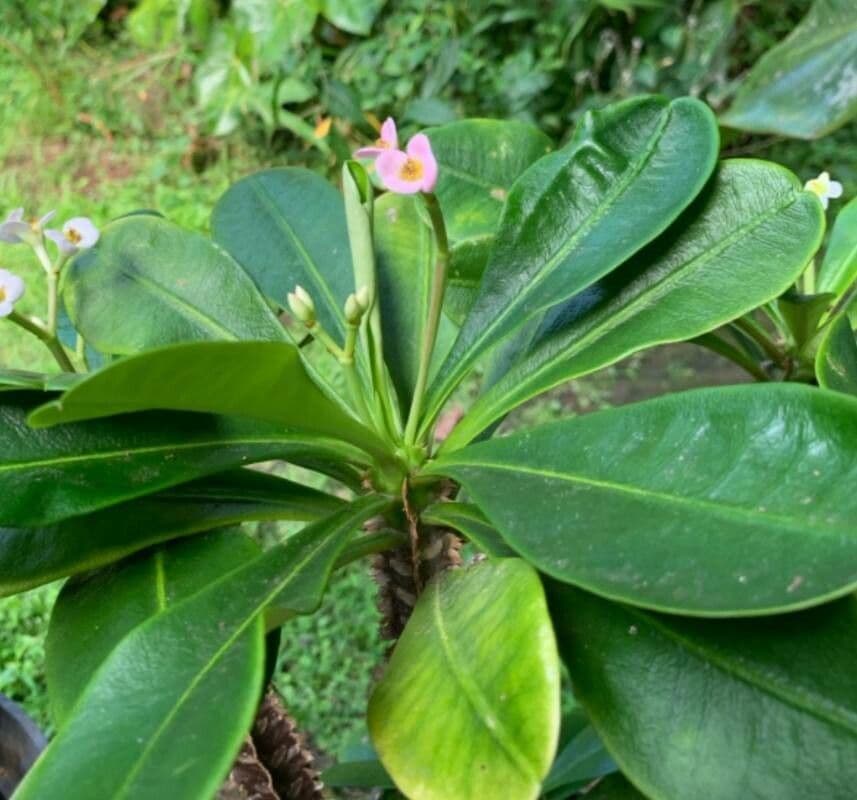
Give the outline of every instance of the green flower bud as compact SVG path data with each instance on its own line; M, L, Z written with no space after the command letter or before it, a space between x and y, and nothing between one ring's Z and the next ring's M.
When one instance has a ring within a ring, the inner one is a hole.
M316 321L315 307L312 298L302 287L298 285L293 292L287 295L287 303L294 317L308 327L314 325Z
M365 308L360 303L356 294L352 293L347 297L344 307L344 313L346 321L349 325L358 326L365 312Z
M354 296L357 302L364 313L369 310L372 298L371 297L369 287L364 285L358 289Z

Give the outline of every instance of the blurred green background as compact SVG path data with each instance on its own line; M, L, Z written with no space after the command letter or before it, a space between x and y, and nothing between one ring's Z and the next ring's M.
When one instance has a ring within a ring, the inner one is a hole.
M272 164L301 164L332 176L355 145L374 139L377 123L390 113L405 131L471 116L514 118L535 123L561 144L585 109L644 92L701 96L718 111L728 106L742 76L762 54L791 31L810 6L810 0L296 0L3 0L0 6L0 216L20 205L31 215L57 208L60 219L83 213L99 223L136 209L153 207L183 226L206 231L210 209L228 185L244 174ZM378 638L373 586L363 567L354 567L336 580L319 615L294 621L285 630L277 679L289 706L322 751L333 753L359 731L366 694L385 646ZM519 412L512 423L542 421L562 413L586 411L669 389L740 379L732 369L686 346L636 357L587 380L574 382ZM0 601L0 691L20 701L43 725L50 726L43 676L43 637L56 586ZM826 169L845 184L847 198L857 191L857 125L852 122L827 137L809 142L723 130L723 154L761 157L785 163L804 181ZM49 370L47 353L10 325L0 325L0 366ZM41 315L44 297L28 248L3 247L0 265L29 279L23 311Z

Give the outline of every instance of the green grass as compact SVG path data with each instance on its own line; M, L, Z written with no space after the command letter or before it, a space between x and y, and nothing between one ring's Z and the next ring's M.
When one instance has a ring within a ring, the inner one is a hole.
M43 729L50 730L51 726L45 678L44 654L44 639L51 609L59 589L58 583L43 588L0 600L0 692L21 704Z

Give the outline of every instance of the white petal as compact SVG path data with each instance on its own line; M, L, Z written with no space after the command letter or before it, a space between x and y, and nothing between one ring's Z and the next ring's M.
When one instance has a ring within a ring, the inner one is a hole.
M99 239L100 233L98 229L90 219L86 217L76 217L67 221L63 227L63 232L67 234L70 230L74 230L80 236L80 240L77 244L77 248L89 248L95 245Z
M827 192L827 196L833 199L836 199L842 196L843 191L843 187L841 183L837 181L831 181L828 188Z
M44 215L38 222L38 227L43 228L56 214L56 210L51 210Z
M78 252L78 248L71 243L62 232L56 229L48 229L44 231L46 237L55 243L62 254L67 256L72 255Z
M14 303L22 297L25 291L25 284L23 280L16 275L10 273L7 278L3 281L6 300Z
M24 207L19 207L10 212L7 217L6 221L11 221L18 222L23 220L24 212Z
M14 309L14 305L11 301L5 300L7 301L0 302L0 318L6 317L10 315Z
M829 205L829 201L828 197L825 195L823 196L819 196L819 199L822 205L825 210L827 209Z

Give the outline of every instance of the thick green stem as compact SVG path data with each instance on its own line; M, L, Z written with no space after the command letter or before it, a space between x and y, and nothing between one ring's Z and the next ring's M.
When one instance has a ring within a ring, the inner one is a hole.
M422 341L419 366L413 397L404 436L405 444L410 446L414 445L422 411L430 367L439 325L446 285L449 251L448 239L442 213L436 197L432 194L423 194L423 198L433 227L437 248L437 254L430 295L428 315Z
M47 274L47 327L49 332L52 337L56 337L58 314L58 273L50 269Z

